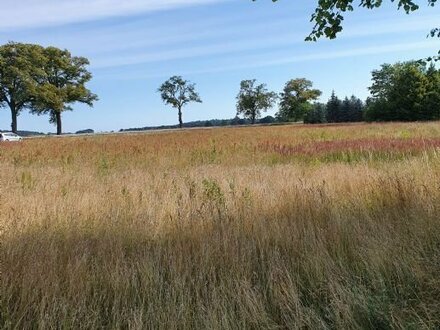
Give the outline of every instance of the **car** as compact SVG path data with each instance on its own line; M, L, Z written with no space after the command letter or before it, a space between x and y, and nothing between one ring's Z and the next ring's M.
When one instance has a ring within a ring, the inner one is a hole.
M23 138L20 136L14 133L10 132L0 132L0 141L18 141L22 141Z

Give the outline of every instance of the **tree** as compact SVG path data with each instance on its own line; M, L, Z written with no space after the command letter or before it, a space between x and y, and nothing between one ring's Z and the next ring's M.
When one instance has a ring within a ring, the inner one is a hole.
M327 109L327 120L329 123L333 123L341 121L340 120L340 112L342 103L338 97L336 96L334 91L333 91L331 96L327 103L326 107Z
M280 93L280 110L277 116L285 121L298 121L303 119L306 113L312 109L312 104L309 102L315 100L323 93L317 89L312 89L314 83L304 78L300 78L296 79L292 79L286 83L282 93Z
M429 120L438 119L440 111L440 72L432 65L429 67L424 63L413 61L411 62L397 63L392 65L386 64L382 65L381 69L373 71L373 82L370 88L371 97L368 102L367 115L367 120L402 121Z
M423 96L420 89L424 84L424 75L421 71L420 65L414 62L398 63L392 65L384 64L380 70L374 70L372 73L372 85L369 89L372 96L373 101L379 102L383 107L382 111L377 113L376 119L388 121L407 121L416 120L418 116L415 114L420 110L418 108L421 104Z
M195 84L183 79L181 76L174 76L162 84L158 90L164 103L178 109L179 128L183 128L182 113L182 108L188 103L192 102L203 103L195 89Z
M361 99L360 99L355 96L353 94L349 100L349 108L348 121L351 122L359 122L364 120L364 105Z
M345 97L342 102L341 104L340 113L339 117L337 121L340 122L349 122L350 120L351 103L349 98L347 97Z
M326 115L326 105L321 103L314 103L313 106L312 110L308 112L305 116L304 121L304 123L309 124L314 124L325 123L327 122Z
M436 120L440 119L440 70L437 70L433 64L431 63L426 73L427 79L427 92L426 97L424 101L424 105L425 109L431 109L432 119L436 119Z
M327 111L327 119L329 123L352 122L358 122L364 120L364 104L360 99L353 95L350 98L346 97L341 101L335 94L334 90L331 96L327 103L326 107Z
M92 107L94 102L98 100L98 96L94 94L84 85L91 80L92 76L87 69L89 62L85 57L73 57L70 52L53 47L44 48L44 71L45 75L44 79L38 87L32 105L32 112L39 114L49 114L50 118L50 122L56 124L57 128L57 135L62 135L62 119L61 121L62 112L72 110L71 104L78 102L86 104Z
M255 124L257 118L261 117L261 112L264 112L273 107L277 97L276 93L267 90L266 84L261 84L257 85L255 78L251 80L245 80L241 81L239 94L237 96L237 115L242 113L245 117L250 119L252 124Z
M396 71L397 66L389 64L383 64L380 70L374 70L372 73L372 79L373 83L371 87L369 87L370 92L373 98L378 99L382 98L387 98L389 92L394 82L394 75Z
M44 74L42 69L43 55L43 47L36 45L10 42L10 43L0 46L0 108L8 106L11 113L11 131L17 133L17 118L22 110L29 107L34 98L38 82L40 82Z

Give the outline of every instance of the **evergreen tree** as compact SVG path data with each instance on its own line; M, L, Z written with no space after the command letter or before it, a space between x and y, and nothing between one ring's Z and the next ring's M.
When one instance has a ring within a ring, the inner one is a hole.
M339 122L341 105L341 102L337 96L336 96L334 91L333 91L331 96L327 103L326 107L327 111L327 120L330 124L331 123Z
M352 106L351 105L350 99L347 97L345 97L341 104L339 111L339 115L337 121L338 122L348 122L350 121L351 111Z
M426 120L436 120L440 119L440 71L436 70L435 66L431 63L426 73L427 79L427 92L424 101L423 107L425 110Z
M363 120L363 110L364 106L362 101L358 98L355 96L353 94L349 100L349 111L347 121L350 122L359 122Z

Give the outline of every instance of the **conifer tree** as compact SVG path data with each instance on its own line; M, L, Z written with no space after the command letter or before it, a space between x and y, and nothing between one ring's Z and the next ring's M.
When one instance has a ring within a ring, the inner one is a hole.
M336 95L334 91L332 91L332 94L326 105L327 111L327 120L330 124L331 123L339 122L341 105L341 101L339 99Z

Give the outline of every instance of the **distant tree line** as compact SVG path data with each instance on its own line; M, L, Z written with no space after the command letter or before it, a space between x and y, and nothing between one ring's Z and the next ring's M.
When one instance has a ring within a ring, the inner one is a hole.
M278 94L268 91L265 84L257 84L255 80L249 80L243 81L237 99L237 112L255 123L255 118L259 118L262 111L266 111L278 102L279 108L275 118L279 122L294 122L303 121L310 124L321 123L333 123L371 121L423 121L440 119L440 71L432 62L428 65L425 61L411 61L400 63L382 65L380 69L372 72L372 84L369 88L371 96L364 102L356 96L346 97L342 100L337 97L334 91L327 103L315 103L322 91L313 88L313 83L305 78L292 79L286 83L282 92Z
M252 123L250 119L245 118L241 118L237 116L229 119L220 119L200 120L185 122L182 125L183 128L189 128L212 127L237 126L246 125L251 125ZM134 128L120 129L119 132L140 131L156 130L169 129L177 129L180 125L172 125L150 126L140 127ZM274 117L269 115L255 120L255 124L277 124L280 122Z
M340 99L333 91L327 103L320 103L315 101L323 94L320 90L313 88L313 82L304 78L289 79L280 93L268 90L267 85L263 83L258 83L256 79L245 80L241 81L236 104L237 115L234 119L197 121L185 124L182 120L182 107L191 102L202 102L195 89L196 85L178 76L172 77L159 88L162 98L166 104L170 104L179 110L179 127L201 127L254 124L259 123L303 122L309 124L372 121L419 121L440 119L440 72L434 65L421 61L411 61L391 65L386 63L378 70L372 71L372 84L369 88L371 95L365 102L354 95ZM262 114L275 106L278 103L278 111L274 117L270 116L260 119ZM175 128L175 125L157 127L160 128ZM147 127L140 129L154 129Z
M278 94L274 92L268 91L265 84L257 84L255 80L248 80L242 81L240 91L237 97L237 114L242 115L252 123L255 123L260 116L262 111L266 111L275 105L278 100L279 109L275 117L275 121L280 122L291 122L320 123L355 122L364 120L364 103L358 98L354 96L340 100L333 92L329 101L325 104L313 102L318 99L322 92L313 88L313 83L305 78L296 78L288 81L285 85L282 92Z

